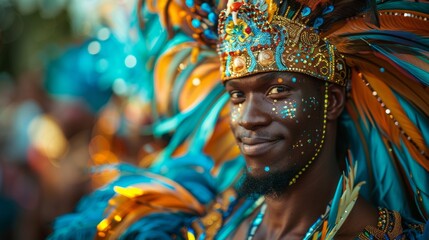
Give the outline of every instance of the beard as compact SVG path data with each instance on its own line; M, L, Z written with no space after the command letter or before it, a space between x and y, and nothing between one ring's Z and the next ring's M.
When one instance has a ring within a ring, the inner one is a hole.
M256 176L252 174L247 170L246 171L241 178L237 192L239 197L250 197L257 198L262 195L272 198L278 198L287 191L289 186L289 182L295 177L298 171L296 167L290 169L282 171L277 171L270 172L263 176Z

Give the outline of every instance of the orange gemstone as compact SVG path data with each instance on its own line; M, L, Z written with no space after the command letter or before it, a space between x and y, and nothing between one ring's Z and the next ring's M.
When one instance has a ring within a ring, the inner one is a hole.
M233 66L232 65L233 69L233 72L238 73L239 73L243 72L246 68L246 63L244 58L240 56L235 58L234 59L232 64Z
M263 66L267 66L271 65L274 61L274 56L272 51L270 50L263 50L265 51L261 51L258 56L258 62Z
M233 2L235 3L231 4L231 7L230 7L232 11L238 11L239 9L243 4L242 2Z

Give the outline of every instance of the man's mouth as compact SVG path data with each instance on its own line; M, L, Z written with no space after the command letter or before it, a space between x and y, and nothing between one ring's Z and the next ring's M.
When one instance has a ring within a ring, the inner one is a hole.
M279 139L275 139L262 137L243 137L239 139L240 143L241 150L244 155L251 156L256 156L260 155L265 154L278 142L280 141Z

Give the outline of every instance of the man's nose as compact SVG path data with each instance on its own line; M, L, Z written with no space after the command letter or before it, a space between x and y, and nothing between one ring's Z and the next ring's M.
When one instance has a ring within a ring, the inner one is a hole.
M259 97L251 96L242 104L242 108L240 116L238 120L238 124L244 128L250 130L254 130L261 127L269 125L272 119L269 113L270 107L261 99L257 99Z

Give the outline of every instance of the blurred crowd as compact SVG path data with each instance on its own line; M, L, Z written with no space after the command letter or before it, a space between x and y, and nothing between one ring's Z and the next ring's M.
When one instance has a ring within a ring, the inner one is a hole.
M90 180L89 167L94 165L122 161L136 163L165 144L165 136L155 139L150 135L140 134L141 126L151 125L152 117L148 99L152 98L152 86L144 81L142 71L145 67L140 58L139 49L133 44L139 40L138 25L134 11L135 1L67 1L63 0L49 1L34 0L28 1L0 0L0 239L44 239L52 230L52 223L57 216L72 211L79 198L96 187L97 181Z

